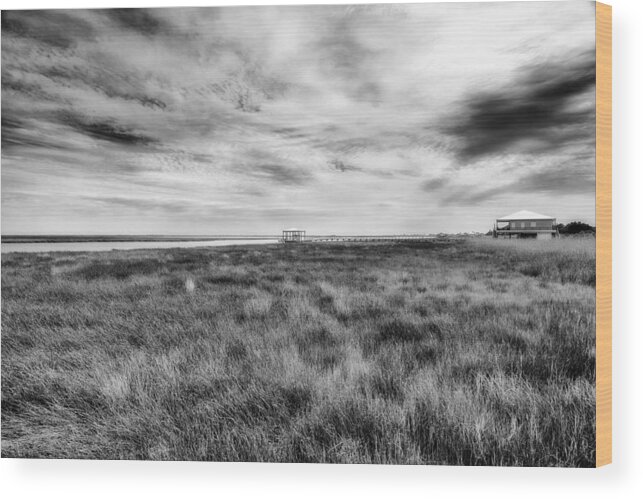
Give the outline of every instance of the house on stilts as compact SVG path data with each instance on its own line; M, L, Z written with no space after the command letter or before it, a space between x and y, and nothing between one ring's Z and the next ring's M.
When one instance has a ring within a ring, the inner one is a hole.
M494 238L503 237L549 239L560 236L559 235L555 218L529 211L518 211L518 212L496 219L492 232Z

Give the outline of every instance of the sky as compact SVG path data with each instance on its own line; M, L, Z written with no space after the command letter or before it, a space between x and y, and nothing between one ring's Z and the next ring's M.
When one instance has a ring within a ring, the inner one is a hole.
M595 224L595 69L594 2L469 3L144 9L2 11L2 234L275 234L294 225L313 234L388 234L487 231L497 218L519 210L536 211L566 222L574 220Z

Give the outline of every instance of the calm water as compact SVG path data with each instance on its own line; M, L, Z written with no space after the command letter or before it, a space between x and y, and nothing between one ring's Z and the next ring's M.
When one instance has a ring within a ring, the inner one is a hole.
M253 240L245 239L235 240L232 239L228 240L196 241L137 241L115 242L106 241L102 242L61 242L15 243L1 243L1 253L18 252L51 252L74 251L80 252L93 251L127 250L138 249L173 248L186 248L220 246L239 245L247 245L268 244L277 243L278 239L267 239Z

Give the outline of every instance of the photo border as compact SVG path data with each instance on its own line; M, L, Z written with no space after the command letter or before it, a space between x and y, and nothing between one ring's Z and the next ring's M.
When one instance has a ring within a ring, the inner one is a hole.
M596 2L596 467L612 463L612 6Z

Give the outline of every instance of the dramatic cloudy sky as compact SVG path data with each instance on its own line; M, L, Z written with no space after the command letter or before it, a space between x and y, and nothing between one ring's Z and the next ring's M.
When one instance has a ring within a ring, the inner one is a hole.
M589 2L488 3L127 10L8 11L2 12L2 233L175 234L276 233L287 226L301 226L311 233L394 233L487 230L495 218L524 208L558 217L561 222L577 219L594 224L594 4Z

